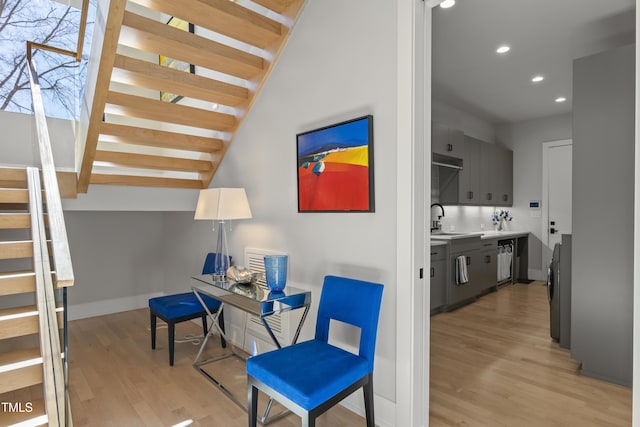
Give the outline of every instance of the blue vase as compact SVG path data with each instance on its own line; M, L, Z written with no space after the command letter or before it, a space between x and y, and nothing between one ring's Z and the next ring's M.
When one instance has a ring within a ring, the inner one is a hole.
M264 257L266 281L270 290L276 292L281 292L285 287L286 283L288 255L270 255Z

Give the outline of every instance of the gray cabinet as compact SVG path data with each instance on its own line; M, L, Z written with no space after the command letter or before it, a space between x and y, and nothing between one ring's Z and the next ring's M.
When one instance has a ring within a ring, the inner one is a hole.
M454 129L439 123L432 122L431 132L432 148L432 152L435 153L451 157L461 159L464 157L464 133L460 130Z
M447 281L446 268L446 250L447 246L443 245L439 246L431 246L431 253L430 278L430 308L432 312L437 311L438 309L446 304L446 285Z
M486 290L496 286L497 282L497 256L498 252L497 245L497 239L482 240L480 255L481 263L480 281L481 283L481 291L486 291Z
M513 202L513 152L497 144L482 143L480 160L482 167L480 178L481 193L480 194L480 204L494 206L512 206Z
M465 157L463 161L463 168L459 173L459 190L458 203L464 205L480 205L480 199L481 186L480 179L482 170L481 151L483 143L481 141L465 136L464 143Z
M441 167L438 173L438 187L439 201L444 204L485 206L513 206L513 152L497 144L487 143L464 134L464 156L462 170L458 170Z
M449 264L450 279L447 288L447 305L453 305L473 298L481 292L483 285L481 280L482 272L481 246L479 237L452 241L450 249ZM460 256L465 256L466 260L467 272L469 281L464 284L456 284L456 259Z

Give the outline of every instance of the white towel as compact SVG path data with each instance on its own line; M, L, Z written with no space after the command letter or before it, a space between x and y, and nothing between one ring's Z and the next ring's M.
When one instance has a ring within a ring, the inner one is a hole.
M456 285L460 285L468 283L469 279L467 269L467 261L466 256L463 255L456 257L456 269L455 267L456 275Z

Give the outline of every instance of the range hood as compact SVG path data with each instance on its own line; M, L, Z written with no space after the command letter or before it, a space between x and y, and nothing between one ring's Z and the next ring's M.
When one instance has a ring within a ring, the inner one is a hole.
M455 158L436 153L432 153L432 165L436 166L449 168L457 170L463 169L463 159Z

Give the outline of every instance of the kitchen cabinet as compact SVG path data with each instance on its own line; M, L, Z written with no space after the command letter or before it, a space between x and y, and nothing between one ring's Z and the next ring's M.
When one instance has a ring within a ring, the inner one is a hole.
M432 152L450 157L461 159L464 157L464 134L461 130L450 128L442 124L436 122L432 122L431 133Z
M482 166L480 181L481 190L480 197L480 204L484 205L499 206L512 206L513 202L513 152L497 144L492 144L482 143L481 147L480 162Z
M513 152L497 144L486 143L465 134L464 139L464 157L461 170L440 167L438 173L438 193L440 203L454 205L495 206L513 206Z
M430 285L430 308L432 313L438 311L438 309L446 304L446 253L447 245L431 246Z
M498 248L497 239L493 239L489 240L483 240L481 245L480 252L481 267L480 272L481 291L486 291L486 290L496 286L497 282L497 260Z
M481 280L483 267L481 255L481 244L480 237L472 238L462 239L451 242L449 262L450 279L447 288L447 305L453 305L475 297L483 290L483 284ZM460 256L466 256L468 282L464 284L456 284L456 259Z

